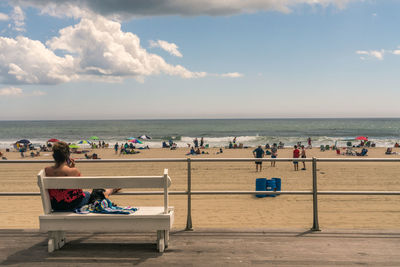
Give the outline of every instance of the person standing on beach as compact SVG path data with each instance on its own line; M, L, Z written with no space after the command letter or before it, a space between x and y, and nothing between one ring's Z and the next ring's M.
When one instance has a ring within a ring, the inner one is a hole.
M200 142L200 147L203 148L204 146L204 139L202 136Z
M193 141L195 149L196 148L198 147L198 140L196 137Z
M118 146L119 148L118 141L114 146L115 154L119 153L118 152Z
M312 141L310 137L309 136L307 142L308 140L308 148L311 149L312 147Z
M253 152L254 157L257 158L263 158L265 153L261 146L258 146ZM262 161L257 161L257 160L255 161L256 167L256 171L257 173L259 169L260 173L262 170Z
M301 148L301 158L306 158L306 151L304 145L302 145ZM303 167L301 170L306 170L305 161L302 161Z
M293 154L293 158L299 158L300 154L300 152L298 148L297 149L297 145L294 146ZM293 161L294 166L294 170L297 171L298 171L298 161Z
M271 149L271 158L277 158L277 148L276 144L274 144ZM276 165L276 161L271 161L271 167L275 167Z

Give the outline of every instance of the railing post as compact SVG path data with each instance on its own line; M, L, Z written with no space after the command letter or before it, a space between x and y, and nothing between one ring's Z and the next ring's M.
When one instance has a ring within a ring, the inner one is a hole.
M192 226L191 207L191 160L189 157L187 160L187 201L188 199L187 208L187 218L186 231L191 231L193 230Z
M312 165L313 185L313 225L311 229L313 231L320 231L319 227L318 218L318 203L317 184L317 160L314 156L312 159Z

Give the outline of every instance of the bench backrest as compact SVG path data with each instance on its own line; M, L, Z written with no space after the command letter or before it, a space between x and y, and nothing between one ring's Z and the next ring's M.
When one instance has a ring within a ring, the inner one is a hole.
M49 215L52 211L48 189L68 189L85 188L89 189L96 188L164 188L164 213L168 214L168 188L171 184L171 180L168 174L168 169L164 169L164 175L160 176L86 176L73 177L71 176L55 177L47 177L45 174L45 170L41 170L38 174L38 185L40 189L44 213Z

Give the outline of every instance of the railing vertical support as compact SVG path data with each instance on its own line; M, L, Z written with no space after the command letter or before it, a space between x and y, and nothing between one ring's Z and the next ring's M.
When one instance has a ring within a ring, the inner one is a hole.
M317 160L314 156L312 159L312 165L313 185L313 190L312 188L313 194L313 225L311 229L313 231L320 231L319 227L318 218L318 203L317 184Z
M189 157L187 160L187 202L188 200L187 207L187 218L186 231L191 231L193 230L192 226L191 207L191 160Z

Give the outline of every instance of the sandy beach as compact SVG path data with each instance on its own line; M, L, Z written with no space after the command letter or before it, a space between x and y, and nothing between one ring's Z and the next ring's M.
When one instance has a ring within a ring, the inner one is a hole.
M249 195L194 195L192 204L193 228L308 228L312 226L312 195L284 195L259 199ZM256 172L254 162L192 162L192 190L254 190L256 177L282 177L282 190L311 190L312 183L311 163L307 163L307 169L294 172L292 162L277 162L276 167L271 167L269 162L264 162L262 172ZM400 229L400 215L399 196L319 196L319 222L321 228L340 229ZM356 162L330 163L318 163L318 190L341 190L400 191L400 167L398 163L373 162L369 163ZM161 175L164 168L168 168L172 181L171 190L187 190L187 174L186 163L164 163L77 163L83 175ZM39 195L31 197L1 197L0 219L0 228L38 228L38 216L43 212ZM0 192L37 192L36 175L46 164L0 164ZM140 154L116 156L112 149L91 149L103 159L118 158L187 158L188 148L180 148L174 150L158 149L141 150ZM144 206L161 205L161 196L113 196L112 200L119 205ZM225 149L222 154L217 154L217 147L204 150L207 154L192 156L198 158L251 158L253 148L241 149ZM170 196L170 205L175 207L176 213L174 229L182 229L186 226L187 202L186 196ZM307 151L307 157L334 158L344 158L350 156L336 155L335 151L320 151L318 147ZM385 148L369 148L368 158L396 158L400 155L384 155ZM278 149L278 158L287 158L292 156L292 148ZM8 159L21 159L20 154L16 152L4 153ZM40 157L34 159L51 159L51 152L42 152ZM83 154L72 154L75 159L83 158ZM392 150L400 153L399 147ZM26 156L26 161L32 158Z

